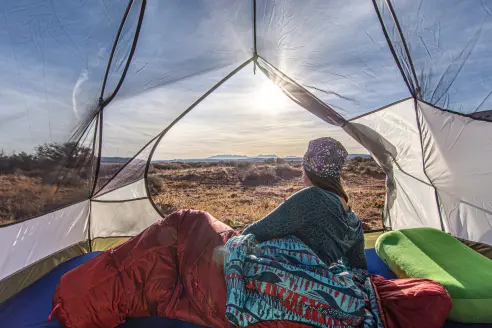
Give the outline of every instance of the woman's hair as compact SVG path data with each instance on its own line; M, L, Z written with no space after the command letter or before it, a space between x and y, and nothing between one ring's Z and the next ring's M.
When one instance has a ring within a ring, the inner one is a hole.
M304 171L306 175L313 185L320 188L328 191L334 193L342 198L347 202L349 200L348 196L343 187L340 179L335 179L327 177L321 177L309 172L305 169Z

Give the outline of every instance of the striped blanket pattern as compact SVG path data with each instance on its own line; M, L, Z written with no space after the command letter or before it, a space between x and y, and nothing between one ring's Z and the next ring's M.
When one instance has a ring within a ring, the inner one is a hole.
M367 271L348 267L341 264L333 265L329 267L321 261L311 249L294 236L289 236L260 243L255 242L254 235L242 235L231 238L225 245L226 255L224 265L227 292L226 315L231 324L244 327L261 321L284 320L299 322L318 327L348 327L383 328L374 291Z

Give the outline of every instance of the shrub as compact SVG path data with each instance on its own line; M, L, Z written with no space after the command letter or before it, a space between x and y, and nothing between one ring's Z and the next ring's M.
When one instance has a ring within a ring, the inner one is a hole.
M81 188L89 186L88 185L88 180L89 179L85 180L80 176L79 177L78 172L70 171L66 173L61 173L61 176L57 178L57 182L60 186L69 187L77 187Z
M295 168L294 168L287 164L276 165L276 176L281 179L288 180L289 180L302 176L302 170Z
M246 169L251 167L252 165L252 163L247 161L236 161L235 163L234 161L234 166L240 169Z
M195 173L191 173L180 176L175 177L179 180L184 181L198 181L202 180L202 176L199 175Z
M380 169L374 168L365 167L361 172L362 174L375 178L379 179L383 179L385 176L384 172Z
M171 214L177 211L178 209L177 207L171 204L164 204L158 203L156 205L159 211L162 216L166 216Z
M285 159L281 158L276 158L275 162L277 165L281 164L285 164L286 160L285 162Z
M273 168L265 167L252 167L244 172L240 179L243 185L249 187L254 186L267 185L271 185L278 180L275 170Z
M169 163L152 163L152 168L158 170L173 170L182 169L182 167L181 163L175 163L171 162Z
M162 192L164 188L163 182L161 178L157 175L148 175L147 177L148 187L149 185L150 196L155 196Z

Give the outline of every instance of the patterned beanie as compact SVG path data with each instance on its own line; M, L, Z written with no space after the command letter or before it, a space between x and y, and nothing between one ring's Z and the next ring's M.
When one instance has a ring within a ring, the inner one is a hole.
M336 180L340 180L342 168L348 155L347 151L339 141L329 137L324 137L310 141L308 147L307 151L303 159L302 166L307 172L323 178L328 178Z

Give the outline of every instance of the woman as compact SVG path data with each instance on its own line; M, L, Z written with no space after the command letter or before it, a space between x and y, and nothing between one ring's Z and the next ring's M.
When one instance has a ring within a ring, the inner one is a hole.
M244 235L253 234L258 242L261 242L288 235L293 235L297 237L308 246L328 265L339 262L352 267L366 269L367 265L364 253L364 240L362 226L360 220L348 205L348 197L341 184L341 171L347 157L347 152L341 143L331 138L319 138L310 142L302 163L303 171L303 178L306 188L293 195L273 211L261 220L248 226L243 232Z

